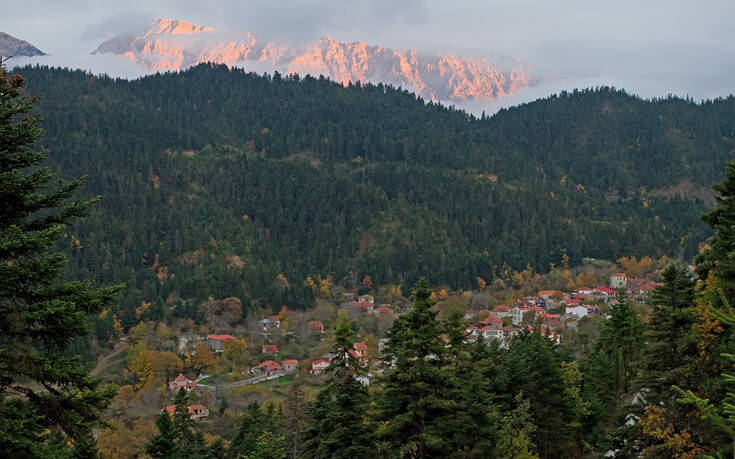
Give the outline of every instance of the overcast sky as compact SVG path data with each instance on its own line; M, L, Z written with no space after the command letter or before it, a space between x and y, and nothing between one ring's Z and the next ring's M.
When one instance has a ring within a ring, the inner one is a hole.
M89 56L99 43L127 29L139 27L158 17L184 20L218 29L250 30L265 38L296 42L328 35L340 41L360 41L396 48L415 48L425 51L448 51L460 54L504 54L521 58L529 64L533 75L542 79L542 85L527 90L502 105L544 96L559 90L603 84L615 85L647 97L665 96L670 93L708 98L735 93L735 0L636 0L601 1L579 0L438 1L428 0L197 0L26 0L12 8L5 8L0 19L0 30L31 43L51 55L42 61L50 64L80 67L122 75L133 75L135 70L118 58Z

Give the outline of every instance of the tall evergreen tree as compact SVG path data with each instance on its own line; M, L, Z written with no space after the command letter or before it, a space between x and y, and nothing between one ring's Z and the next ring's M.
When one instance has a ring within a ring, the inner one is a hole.
M304 390L298 378L289 388L284 405L284 422L287 435L287 450L290 458L295 459L300 456L301 446L301 438L308 421L308 417L306 413L306 402Z
M178 451L176 441L176 432L169 413L163 412L156 421L156 426L158 429L158 434L150 439L146 447L146 451L152 458L172 458L177 457Z
M488 457L488 451L492 451L498 433L499 415L496 403L496 396L493 391L493 385L498 370L492 361L490 348L481 333L474 341L470 340L466 330L468 325L464 319L464 313L455 309L443 323L448 342L447 355L447 369L451 371L458 383L453 386L456 391L451 397L459 402L454 417L454 424L458 429L451 434L457 457Z
M348 319L341 319L337 326L335 333L335 342L333 348L334 357L328 369L328 379L309 412L312 419L311 425L306 429L303 450L303 458L341 458L372 457L377 454L377 446L374 439L373 428L368 418L368 411L369 396L367 388L357 378L364 374L360 361L351 351L353 347L353 333Z
M647 340L643 376L639 384L645 389L646 403L659 404L664 401L673 401L675 393L671 389L672 384L683 384L686 380L686 373L692 370L689 366L697 351L693 332L694 316L692 312L694 305L694 288L695 284L693 276L685 266L673 265L663 271L662 275L663 285L652 291L651 300L653 308L648 326Z
M65 282L60 279L68 258L53 250L53 245L63 235L66 226L85 213L95 201L72 201L71 197L81 184L83 179L53 183L55 177L49 168L41 166L47 154L31 150L32 143L44 133L39 125L40 117L29 115L35 101L23 94L24 80L18 74L10 75L0 63L0 414L0 451L12 457L42 456L50 451L61 455L60 449L76 445L88 450L93 443L90 430L99 423L101 413L116 392L112 386L101 387L89 375L88 368L79 357L70 353L70 343L88 334L87 318L109 306L121 286L97 289L88 281Z
M428 282L422 278L413 291L414 304L410 311L396 320L389 333L384 362L385 374L379 408L384 421L380 429L380 435L394 453L404 456L421 458L425 457L448 456L454 453L452 434L457 428L454 414L458 407L457 400L452 397L456 392L456 382L451 371L446 368L447 359L441 325L436 318L437 313L434 309Z

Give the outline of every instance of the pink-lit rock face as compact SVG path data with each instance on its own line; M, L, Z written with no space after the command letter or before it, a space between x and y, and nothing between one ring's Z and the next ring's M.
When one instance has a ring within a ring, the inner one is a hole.
M328 37L299 46L289 46L260 41L251 32L231 31L219 31L185 22L166 19L155 19L148 30L138 34L123 34L102 43L94 53L114 53L141 64L147 72L184 69L202 62L216 62L260 72L276 70L284 74L297 73L301 75L324 75L340 83L357 82L387 83L414 91L427 99L447 101L463 101L473 99L490 100L509 95L530 84L531 80L524 63L517 59L508 57L460 57L452 54L442 55L425 54L415 50L400 50L368 45L362 42L342 43Z

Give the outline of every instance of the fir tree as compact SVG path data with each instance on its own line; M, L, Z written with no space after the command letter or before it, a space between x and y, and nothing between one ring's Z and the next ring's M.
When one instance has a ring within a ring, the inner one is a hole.
M380 429L381 438L396 454L414 457L448 456L453 453L452 435L457 429L454 414L458 407L457 400L452 397L456 393L455 380L450 370L446 368L445 344L440 323L436 319L437 312L433 308L428 282L422 278L413 291L414 304L410 311L397 319L389 333L384 362L385 374L379 408L384 421Z
M299 457L301 449L301 438L309 420L306 414L306 404L305 393L298 378L289 388L284 405L284 419L287 436L286 440L290 459L295 459Z
M176 440L176 431L174 425L168 412L163 412L156 421L156 425L158 429L158 434L149 441L146 447L146 451L151 457L158 458L173 458L178 456L178 450Z
M370 457L375 456L377 450L372 427L367 416L369 397L367 389L357 378L365 373L358 359L351 351L354 343L352 330L348 319L342 319L337 325L335 333L335 342L333 348L334 357L327 370L328 376L327 382L309 411L312 421L305 433L303 449L303 458L322 458L326 457L341 458Z
M65 282L60 279L68 258L51 249L70 223L84 214L95 201L72 201L71 197L82 183L82 179L53 183L55 177L49 168L40 166L46 158L46 153L31 151L30 146L44 133L39 125L40 117L29 115L35 100L23 95L24 80L18 75L9 75L0 61L0 414L0 448L5 455L17 457L41 456L47 453L62 454L58 449L74 445L80 448L77 452L94 450L91 429L99 424L101 411L106 408L115 391L111 386L101 388L89 375L87 366L70 351L71 342L88 334L87 318L109 306L121 286L97 289L88 281Z

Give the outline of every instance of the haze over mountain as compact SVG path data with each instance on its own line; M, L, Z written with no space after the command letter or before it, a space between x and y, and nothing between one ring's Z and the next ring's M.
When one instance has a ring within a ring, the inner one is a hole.
M434 54L411 50L401 50L369 45L363 42L341 43L329 37L324 37L316 41L288 45L259 39L254 33L245 31L218 31L211 28L182 21L160 18L153 21L147 30L121 34L100 44L94 54L112 53L123 56L131 61L142 65L146 72L184 69L203 62L216 62L258 71L322 75L344 84L357 81L390 84L409 89L428 99L457 102L472 100L490 101L516 93L519 89L530 85L532 80L525 63L518 59L505 56L464 57L451 54Z
M0 30L0 56L8 57L9 56L43 56L45 53L29 43L2 32Z

